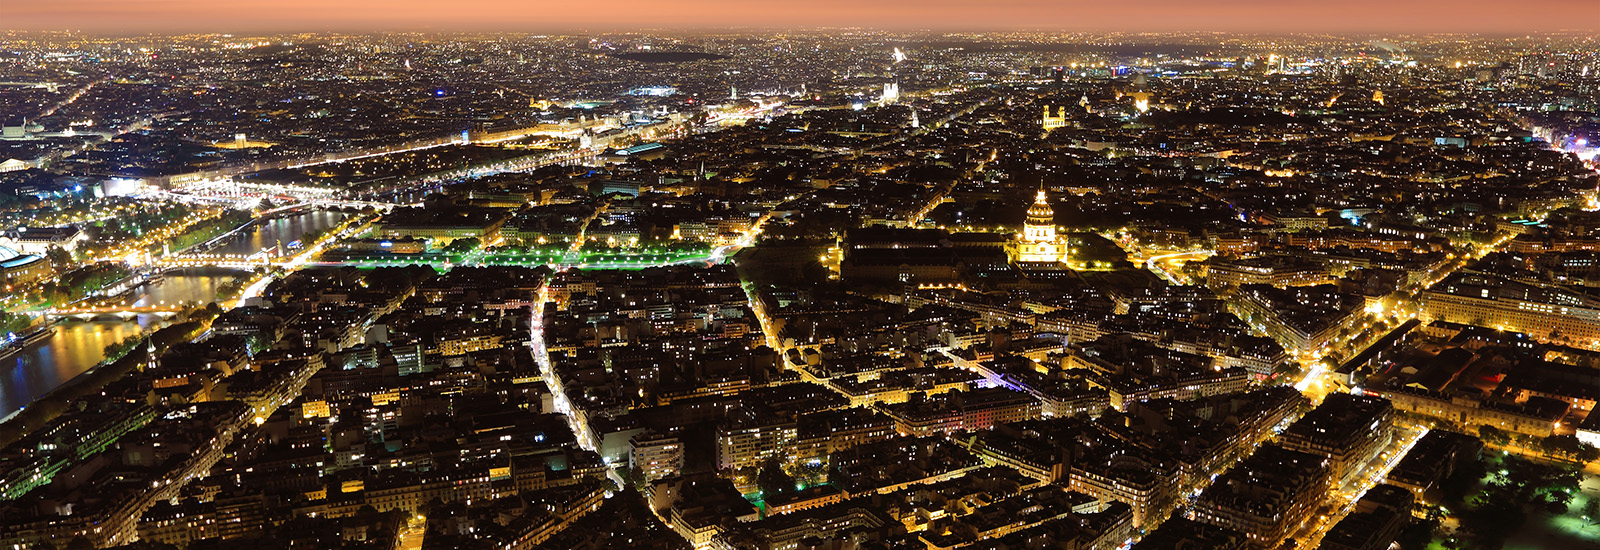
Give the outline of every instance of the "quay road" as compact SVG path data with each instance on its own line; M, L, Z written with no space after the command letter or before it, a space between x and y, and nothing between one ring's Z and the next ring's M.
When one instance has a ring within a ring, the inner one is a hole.
M590 146L537 153L463 168L400 179L396 184L357 195L357 199L392 203L394 198L438 187L451 180L478 177L500 173L528 171L555 165L585 163L606 151L606 145ZM643 135L649 140L659 134L659 129L653 126L628 129L624 136ZM715 132L720 129L710 124L694 128L688 134L693 135ZM682 137L682 132L672 132L666 137Z
M589 162L607 149L602 145L543 152L445 171L402 178L384 187L345 197L339 191L314 187L234 182L232 176L279 168L299 168L414 151L449 145L480 143L460 138L438 138L374 150L358 151L295 162L284 161L267 166L256 165L173 177L179 192L162 192L166 197L180 200L236 203L258 198L272 198L297 201L314 206L351 206L389 209L403 202L410 203L417 194L435 190L453 180L480 177L499 173L527 171L555 165ZM859 156L872 150L893 145L937 129L988 104L993 98L984 98L918 128L846 153L851 156ZM638 135L649 137L662 134L660 125L624 129L624 137ZM690 134L710 133L720 129L714 125L704 125L689 130ZM669 135L680 136L682 131L672 131Z
M536 153L499 161L401 179L395 184L357 195L358 199L388 202L401 195L412 195L451 180L480 177L500 173L529 171L549 166L588 162L607 150L607 145L620 137L640 136L645 139L658 139L664 137L682 137L682 132L669 130L663 134L663 128L677 123L664 122L647 126L624 128L621 135L612 137L602 144ZM707 125L693 129L690 134L708 133L718 130L713 126ZM492 143L500 140L489 140L472 143Z
M295 169L417 151L453 145L488 144L501 140L470 139L464 135L453 134L443 137L418 140L398 145L337 153L307 158L245 165L180 175L171 177L174 187L184 190L194 188L208 190L192 196L234 200L256 196L292 197L309 202L337 199L341 191L302 186L246 183L235 183L232 177L258 172L282 169ZM450 180L508 172L526 171L553 165L588 161L606 150L603 145L541 152L452 170L401 178L393 184L352 197L356 202L393 205L395 197L416 193ZM670 123L624 128L620 137L642 136L649 140L664 135L662 126ZM715 128L699 128L694 133L710 132ZM678 132L668 131L664 133L678 136Z
M355 199L376 202L393 202L398 197L437 187L452 180L480 177L500 173L526 171L554 165L587 161L604 152L604 148L590 147L526 155L504 160L401 179L393 185L357 195Z

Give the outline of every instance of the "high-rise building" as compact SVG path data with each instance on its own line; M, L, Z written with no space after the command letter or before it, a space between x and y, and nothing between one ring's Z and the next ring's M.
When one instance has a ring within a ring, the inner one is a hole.
M647 431L631 438L630 466L647 482L679 475L681 473L684 455L683 446L677 437Z
M753 411L745 409L731 413L729 421L717 430L717 457L719 469L730 469L755 467L772 458L785 458L793 454L798 429L794 420L771 416L758 415Z

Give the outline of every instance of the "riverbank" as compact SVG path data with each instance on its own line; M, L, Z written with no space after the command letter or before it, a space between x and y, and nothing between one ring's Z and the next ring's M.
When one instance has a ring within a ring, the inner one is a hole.
M217 217L201 221L187 228L184 232L162 242L152 244L146 249L153 254L165 250L175 253L180 252L201 244L209 242L231 232L247 226L255 221L253 215L246 211L230 210Z
M29 346L48 338L53 335L55 331L54 322L48 322L35 328L31 328L22 334L10 335L0 339L4 341L0 346L0 360L10 357L25 350Z
M140 367L152 358L152 354L158 355L173 344L190 341L206 333L215 317L213 313L200 313L200 318L171 325L155 331L141 341L126 354L116 360L103 362L65 382L0 422L0 446L9 445L34 430L44 426L66 411L72 400L84 397L100 390L107 385Z

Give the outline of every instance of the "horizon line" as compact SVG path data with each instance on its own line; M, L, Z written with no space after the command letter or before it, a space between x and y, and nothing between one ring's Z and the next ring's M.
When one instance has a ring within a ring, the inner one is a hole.
M1429 30L1407 31L1373 29L1369 30L1236 30L1214 29L1151 30L1077 29L1033 27L991 28L856 26L834 25L788 26L734 25L725 26L699 25L619 26L574 26L530 29L445 27L437 26L373 28L369 29L345 28L270 28L205 30L181 28L134 31L87 28L0 28L0 34L77 34L107 37L170 37L214 35L245 36L328 35L432 34L489 35L542 35L571 36L596 34L667 33L703 34L804 33L839 33L852 32L912 35L921 34L948 36L966 34L986 35L1012 33L1145 37L1200 35L1294 37L1299 38L1372 36L1471 36L1493 38L1532 37L1600 32L1593 28L1574 28L1514 31L1452 30ZM1600 41L1600 36L1588 36L1590 40Z

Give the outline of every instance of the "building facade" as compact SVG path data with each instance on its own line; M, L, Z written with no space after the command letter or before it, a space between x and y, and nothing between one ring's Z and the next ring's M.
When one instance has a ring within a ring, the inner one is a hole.
M1027 216L1022 232L1013 243L1010 250L1013 262L1038 262L1053 263L1066 261L1069 251L1067 245L1057 232L1053 209L1049 206L1046 192L1042 189L1037 192L1035 202L1027 209Z

